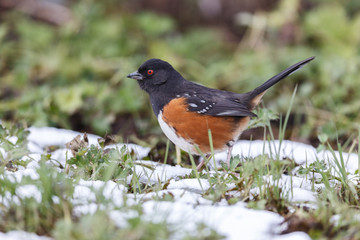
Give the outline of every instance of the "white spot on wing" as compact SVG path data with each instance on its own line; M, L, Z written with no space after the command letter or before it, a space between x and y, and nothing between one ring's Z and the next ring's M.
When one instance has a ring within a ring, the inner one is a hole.
M189 107L190 106L195 108L199 106L193 103L189 103Z
M201 103L205 103L207 101L203 100L200 100Z
M226 111L216 114L218 116L228 115L235 114L238 112L235 110L228 110L230 111Z

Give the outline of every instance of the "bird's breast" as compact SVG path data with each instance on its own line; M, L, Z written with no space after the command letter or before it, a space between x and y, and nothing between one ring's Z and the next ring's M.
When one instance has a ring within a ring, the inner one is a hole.
M158 114L158 120L161 128L166 136L176 145L185 151L195 154L200 154L198 150L205 154L211 152L209 133L210 129L212 144L214 151L221 151L227 149L227 143L231 141L236 141L249 122L250 117L224 117L201 114L189 110L186 98L182 97L171 100Z

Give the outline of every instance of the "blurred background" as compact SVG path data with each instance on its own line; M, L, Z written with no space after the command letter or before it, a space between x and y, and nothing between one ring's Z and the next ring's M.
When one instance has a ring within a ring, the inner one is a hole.
M341 2L333 0L249 0L242 1L228 0L135 0L131 1L109 0L98 1L92 0L0 0L0 119L11 121L27 126L53 126L102 135L106 133L115 134L123 141L153 146L167 142L153 115L147 95L138 88L136 81L126 78L127 74L136 70L141 63L150 58L156 57L168 61L188 79L212 87L241 93L251 90L290 65L311 56L316 56L315 61L269 90L264 98L264 106L282 117L288 109L291 96L297 84L298 88L285 138L317 145L319 135L328 136L334 143L337 138L342 142L354 140L358 134L360 113L360 0L345 0ZM253 129L245 133L243 138L263 138L263 129ZM274 119L273 124L275 130L280 122Z

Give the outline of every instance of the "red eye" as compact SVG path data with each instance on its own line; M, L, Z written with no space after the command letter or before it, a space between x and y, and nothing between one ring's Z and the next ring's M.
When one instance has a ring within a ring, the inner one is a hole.
M151 75L155 72L152 70L148 70L147 73L149 75Z

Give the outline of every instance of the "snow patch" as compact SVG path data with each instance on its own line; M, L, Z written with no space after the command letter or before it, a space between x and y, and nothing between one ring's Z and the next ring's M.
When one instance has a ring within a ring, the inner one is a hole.
M16 191L16 195L20 198L33 198L39 203L41 203L42 197L42 195L39 189L34 185L25 185L17 187Z
M4 233L0 232L0 240L52 240L52 238L47 237L43 236L39 236L34 233L31 233L23 231L9 231L11 232Z

